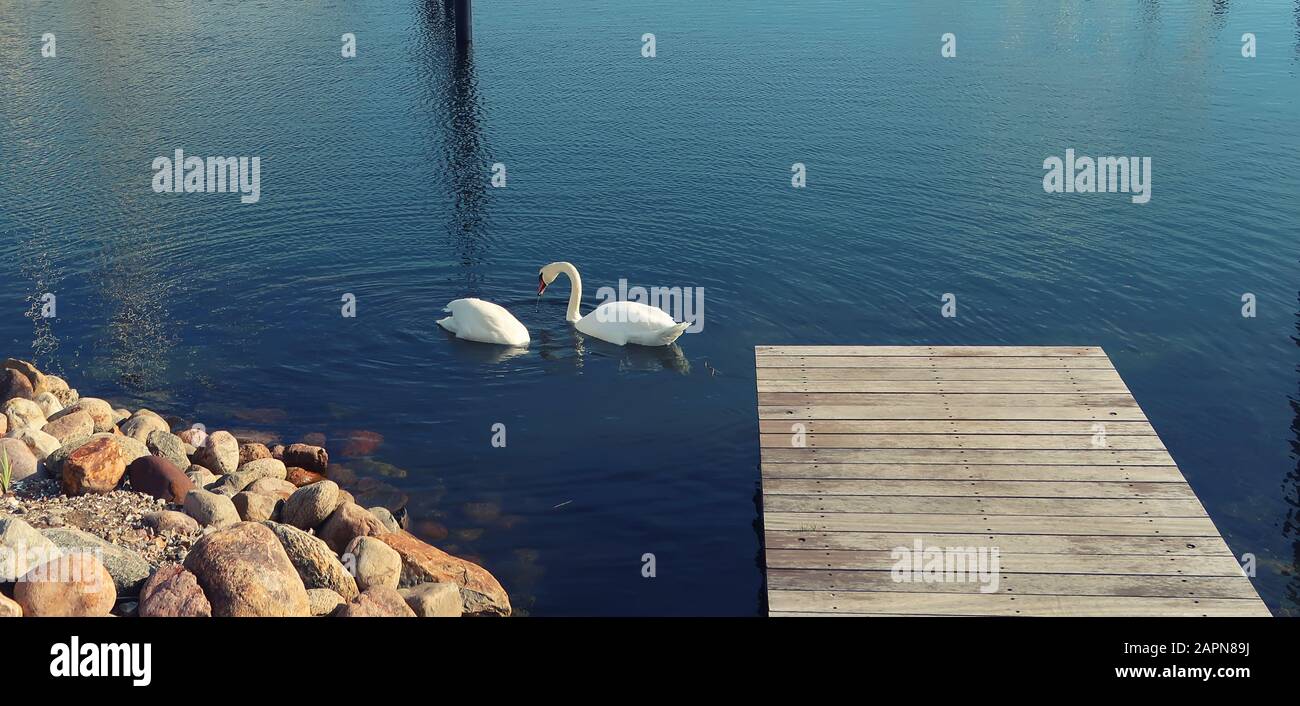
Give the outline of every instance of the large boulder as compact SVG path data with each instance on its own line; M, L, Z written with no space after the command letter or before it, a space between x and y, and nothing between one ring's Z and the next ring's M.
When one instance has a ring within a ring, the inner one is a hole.
M196 543L184 561L184 566L195 575L211 605L213 616L310 616L310 610L306 589L303 582L274 532L260 523L241 522L233 526L209 534Z
M82 409L77 411L57 416L53 418L45 424L42 430L59 440L61 445L74 440L88 438L94 433L94 421L90 414Z
M109 615L117 601L113 578L101 562L91 553L76 553L64 555L30 569L15 585L14 598L21 606L25 616L44 617L100 617Z
M42 392L34 397L33 401L37 403L41 408L47 419L61 411L64 407L57 397L52 392Z
M42 529L41 533L62 550L64 554L87 552L95 554L112 577L117 596L136 596L150 573L150 565L142 556L128 549L106 541L97 536L72 527Z
M58 439L36 428L28 427L10 433L8 437L16 439L24 443L37 459L42 461L61 446Z
M145 441L146 447L151 454L165 459L182 472L190 467L190 462L186 453L183 442L175 435L167 431L156 430L149 433Z
M158 414L143 409L137 411L122 423L120 427L123 434L144 443L151 433L157 431L170 433L170 427Z
M239 459L239 446L235 437L227 431L216 431L207 436L204 444L196 449L195 462L209 469L219 475L232 473L237 470Z
M93 421L94 433L107 433L113 431L115 424L115 420L112 406L107 401L97 398L86 397L80 399L64 408L61 412L57 413L55 419L79 411L83 411L89 414Z
M211 526L219 529L235 525L241 521L237 510L230 497L197 488L188 492L184 501L184 512L203 526Z
M70 452L62 465L62 489L66 495L79 495L89 493L107 493L116 489L124 476L129 461L123 447L116 439L106 436L97 436Z
M35 395L30 380L18 371L7 368L0 372L0 403L12 399L32 399Z
M324 473L328 465L328 454L324 448L302 443L295 443L286 447L283 453L283 460L286 466L299 467L317 473Z
M282 500L287 500L297 489L294 485L283 479L273 478L260 478L249 485L243 491L267 495Z
M7 456L10 466L11 480L15 481L22 480L32 477L39 473L42 467L41 463L26 444L18 438L1 438L0 447Z
M339 617L417 617L408 605L402 595L394 589L381 586L377 586L363 592L343 606L335 615Z
M186 472L186 474L197 487L207 488L217 482L218 477L206 468L197 464L191 464Z
M322 523L318 530L318 534L335 552L343 553L355 537L362 536L379 536L388 532L381 522L364 508L352 502L344 502Z
M160 567L149 579L141 590L138 612L141 617L211 617L212 607L199 584L196 576L179 564L168 564Z
M308 588L327 588L347 599L356 596L359 590L352 574L329 547L320 539L306 532L285 524L273 522L262 523L273 532L281 544L304 584Z
M158 533L168 531L186 535L198 533L201 527L195 519L184 513L172 510L162 510L144 515L141 519L143 526L151 529Z
M460 617L462 613L462 603L459 587L452 583L424 583L412 587L399 589L399 593L418 617Z
M7 358L0 364L0 368L7 370L12 370L26 377L35 394L49 390L46 376L31 362L13 358Z
M254 442L249 442L239 444L239 465L241 466L255 460L272 458L271 452L265 444Z
M286 501L282 517L285 523L304 529L311 529L321 524L334 512L340 502L338 485L331 481L322 481L295 490Z
M62 555L62 551L54 543L24 521L16 517L0 515L0 583L11 583L29 571L32 567L45 563Z
M149 455L134 460L127 466L127 476L133 490L176 504L183 504L189 491L196 489L194 482L167 459L159 456Z
M29 427L41 429L47 421L43 410L32 400L21 398L13 398L3 403L2 409L6 419L9 432Z
M326 479L322 474L316 473L297 467L287 467L286 480L296 487L303 487Z
M375 537L367 536L358 536L351 541L346 549L342 559L352 567L352 573L356 580L358 588L363 591L376 586L384 586L394 589L398 588L402 567L401 556L393 549Z
M511 612L509 597L497 580L484 568L473 563L450 555L422 541L404 530L397 532L383 534L379 538L398 552L402 559L403 566L401 582L404 587L428 582L456 584L460 589L464 614L472 615L493 615L508 616Z
M268 495L244 491L236 494L232 497L232 501L241 519L245 521L258 522L278 519L279 507L282 501Z
M286 470L284 464L279 460L267 458L252 461L240 467L237 471L225 475L219 478L217 486L213 490L220 493L232 495L242 491L255 481L265 478L271 478L284 479Z

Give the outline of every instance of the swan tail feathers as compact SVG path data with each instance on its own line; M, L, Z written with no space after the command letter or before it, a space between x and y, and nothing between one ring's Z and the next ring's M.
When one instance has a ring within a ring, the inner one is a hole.
M453 316L449 316L442 319L436 320L436 322L439 326L452 333L458 333L455 323L455 320Z
M690 325L690 322L683 322L668 329L663 333L664 344L667 345L672 343L683 334Z

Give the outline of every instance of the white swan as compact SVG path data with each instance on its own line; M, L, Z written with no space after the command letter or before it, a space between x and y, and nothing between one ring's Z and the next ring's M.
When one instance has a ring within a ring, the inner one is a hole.
M452 315L436 321L438 325L461 339L478 342L511 346L528 346L531 339L526 328L509 312L499 305L475 298L456 299L445 306L443 311Z
M669 314L658 308L635 302L616 301L603 303L587 315L581 317L579 310L582 288L580 276L575 266L568 262L553 262L540 269L538 296L561 274L568 275L572 286L565 319L574 325L579 332L617 345L635 344L646 346L664 346L672 343L690 326L689 322L677 323Z

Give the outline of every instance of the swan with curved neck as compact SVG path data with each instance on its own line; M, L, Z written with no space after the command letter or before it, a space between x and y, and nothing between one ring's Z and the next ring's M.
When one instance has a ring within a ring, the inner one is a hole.
M605 302L583 317L580 312L582 289L581 277L573 263L561 261L548 264L539 271L539 298L560 274L567 275L572 285L565 317L581 333L618 345L632 344L650 346L664 346L672 343L690 326L689 322L679 323L661 309L636 302L617 301Z

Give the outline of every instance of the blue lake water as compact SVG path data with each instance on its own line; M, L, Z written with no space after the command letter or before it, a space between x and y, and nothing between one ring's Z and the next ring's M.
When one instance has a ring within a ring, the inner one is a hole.
M1300 2L743 1L642 3L476 0L474 55L456 62L444 8L418 2L167 2L0 3L0 351L60 371L80 392L224 427L273 431L287 441L322 432L337 460L409 504L414 521L443 548L484 562L528 614L758 614L763 599L756 507L758 448L752 349L757 343L1103 345L1234 551L1258 558L1257 588L1275 613L1300 611L1297 235L1300 224ZM631 284L704 288L704 328L670 349L623 349L578 336L563 319L566 283L535 299L537 268L557 259L579 266L591 308L599 285ZM1073 147L1081 154L1152 157L1152 202L1136 206L1125 194L1044 194L1042 161ZM244 206L234 194L154 194L150 163L179 147L188 154L261 157L261 202ZM533 346L518 357L451 339L433 324L445 302L470 295L508 306L532 331ZM385 439L367 458L341 458L340 440L359 429ZM42 293L57 294L56 319L27 316ZM792 163L808 165L807 189L790 188ZM489 187L492 163L507 164L507 188ZM939 316L942 293L958 295L958 317ZM957 34L957 58L940 58L942 33ZM342 33L356 33L357 58L340 57ZM1256 33L1258 58L1241 57L1242 33ZM57 57L40 57L44 32L56 33ZM357 317L340 316L343 294L357 296ZM1257 296L1257 317L1240 316L1245 292ZM645 32L656 34L657 57L640 56ZM657 577L641 577L643 554L655 554ZM490 444L495 423L508 430L504 449Z

